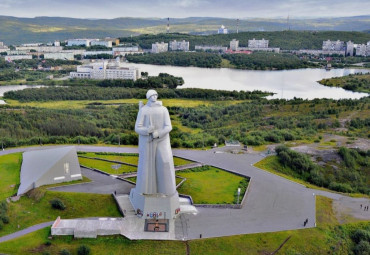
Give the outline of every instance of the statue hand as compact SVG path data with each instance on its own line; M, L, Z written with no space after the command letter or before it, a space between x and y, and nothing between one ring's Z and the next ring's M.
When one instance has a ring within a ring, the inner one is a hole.
M154 126L149 126L148 129L148 134L150 134L154 132Z
M159 132L156 130L155 130L152 135L153 135L153 139L159 138Z

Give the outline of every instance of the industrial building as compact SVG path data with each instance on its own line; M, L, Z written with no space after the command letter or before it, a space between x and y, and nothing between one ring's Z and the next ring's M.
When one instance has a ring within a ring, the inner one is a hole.
M63 147L63 148L40 150L25 152L23 154L23 159L20 176L20 184L17 195L21 195L32 189L45 185L82 179L82 177L75 147Z
M178 41L174 40L169 42L169 46L171 51L189 51L189 42L184 40L182 41Z
M168 43L160 42L162 43L155 42L157 43L152 44L152 48L151 52L153 53L157 53L166 52L168 51Z

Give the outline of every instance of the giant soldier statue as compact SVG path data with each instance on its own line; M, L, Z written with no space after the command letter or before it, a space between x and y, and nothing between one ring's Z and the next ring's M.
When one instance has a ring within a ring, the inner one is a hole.
M155 90L149 90L146 95L148 102L144 107L140 102L140 107L135 126L135 130L139 135L139 160L137 176L136 187L131 190L130 197L131 202L138 216L145 218L166 218L168 219L175 218L180 211L179 198L176 188L175 175L173 159L170 143L169 133L172 129L171 123L168 110L164 107L160 101L157 101L158 95Z

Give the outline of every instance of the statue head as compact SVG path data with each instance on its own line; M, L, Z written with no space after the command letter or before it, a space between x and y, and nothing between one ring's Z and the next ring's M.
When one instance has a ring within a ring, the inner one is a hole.
M158 93L154 90L148 90L146 94L146 98L151 101L155 102L156 101L158 97Z

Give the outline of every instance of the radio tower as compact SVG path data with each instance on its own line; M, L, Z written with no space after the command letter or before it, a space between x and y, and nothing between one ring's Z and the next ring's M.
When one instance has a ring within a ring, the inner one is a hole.
M168 18L167 29L167 33L169 33L170 27L170 23L169 25L170 20L169 22L169 16Z
M289 15L288 13L287 20L287 26L289 32L290 30L290 26L289 19Z
M238 34L239 20L238 18L237 20L237 26L236 33Z

